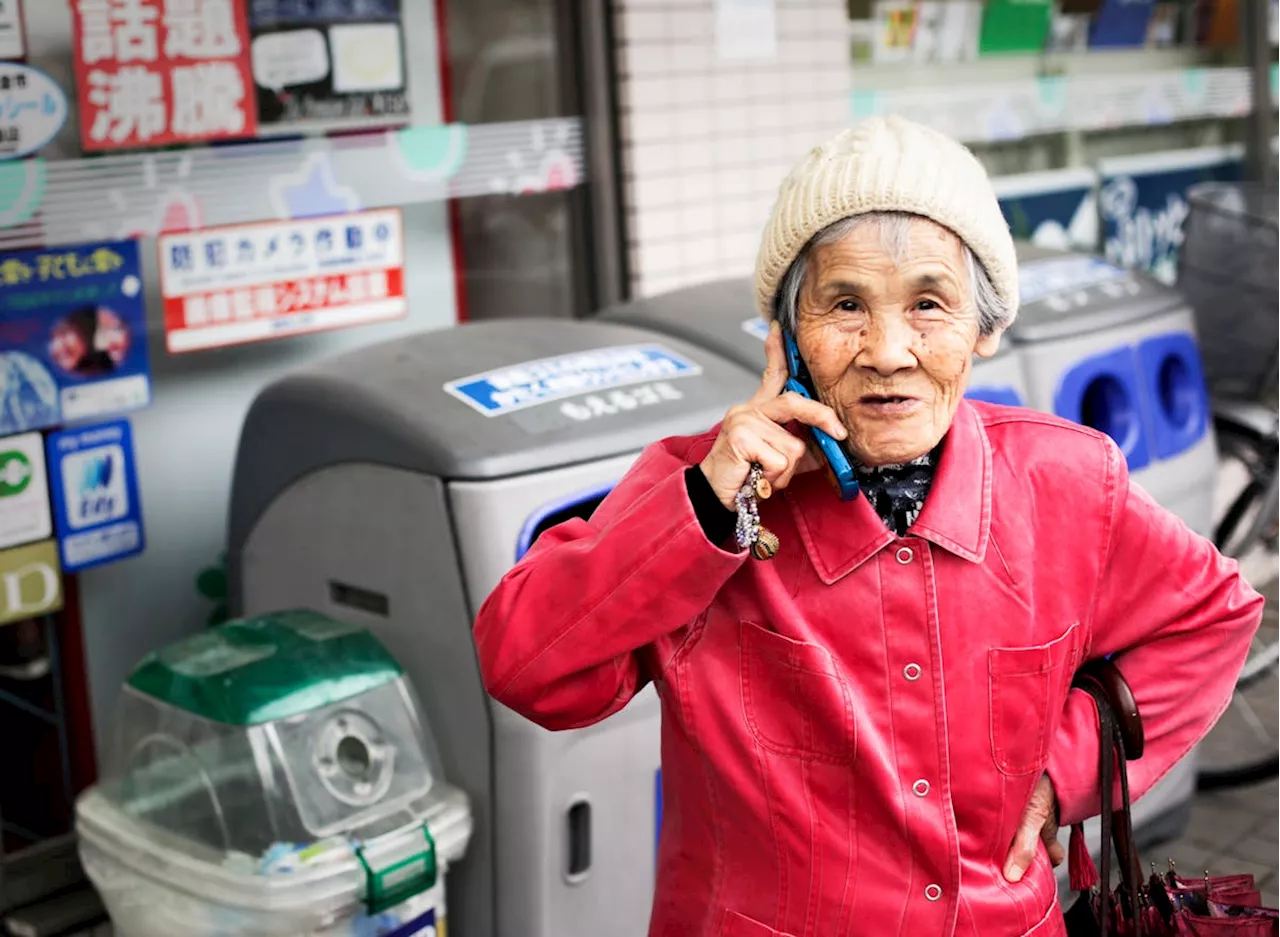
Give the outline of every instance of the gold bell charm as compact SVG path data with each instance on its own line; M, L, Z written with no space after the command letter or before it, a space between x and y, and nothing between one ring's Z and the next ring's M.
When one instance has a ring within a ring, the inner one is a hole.
M768 560L774 557L778 551L780 545L777 536L762 525L758 530L756 541L751 546L752 556L758 560Z

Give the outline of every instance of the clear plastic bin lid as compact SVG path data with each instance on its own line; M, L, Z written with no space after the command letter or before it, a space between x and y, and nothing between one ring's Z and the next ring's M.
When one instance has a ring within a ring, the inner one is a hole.
M179 851L199 864L267 876L322 853L345 856L389 837L421 842L430 816L459 793L444 783L434 741L421 719L413 692L396 662L369 631L308 611L292 611L226 623L149 655L133 671L119 697L104 773L92 800L101 830L130 828L130 850L147 841L171 855ZM353 849L330 849L335 842L350 844Z

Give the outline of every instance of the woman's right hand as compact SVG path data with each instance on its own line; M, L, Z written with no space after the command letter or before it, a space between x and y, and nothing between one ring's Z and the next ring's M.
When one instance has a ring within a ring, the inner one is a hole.
M721 503L730 510L736 510L735 496L745 482L754 462L760 465L764 476L775 490L785 488L794 476L820 467L820 457L812 453L807 443L784 428L786 423L797 422L819 428L838 441L846 439L847 431L834 411L826 405L791 392L782 393L789 376L780 327L774 321L766 342L767 364L760 387L750 400L728 410L711 450L700 464L700 468Z

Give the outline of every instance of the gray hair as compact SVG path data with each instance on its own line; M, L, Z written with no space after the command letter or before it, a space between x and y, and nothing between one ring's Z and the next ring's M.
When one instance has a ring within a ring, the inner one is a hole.
M923 216L897 211L885 211L853 215L830 224L812 237L789 267L780 284L775 299L775 316L784 327L794 331L798 314L800 295L807 273L810 255L817 247L841 240L857 228L873 224L878 230L882 245L896 264L902 263L907 251L911 222ZM971 286L971 301L977 311L980 335L986 336L1006 327L1012 321L1015 312L997 292L985 268L968 246L962 242L963 255Z

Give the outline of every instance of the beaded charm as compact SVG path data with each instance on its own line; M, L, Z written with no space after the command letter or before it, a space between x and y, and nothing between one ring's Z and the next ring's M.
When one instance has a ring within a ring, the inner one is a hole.
M780 548L777 536L759 523L758 500L768 498L772 492L772 488L759 465L753 465L744 483L735 496L737 515L736 536L739 547L743 549L750 548L753 557L759 560L770 560Z

